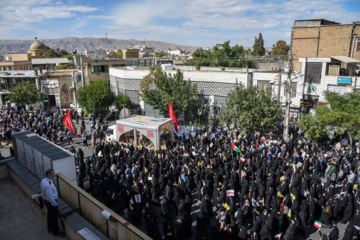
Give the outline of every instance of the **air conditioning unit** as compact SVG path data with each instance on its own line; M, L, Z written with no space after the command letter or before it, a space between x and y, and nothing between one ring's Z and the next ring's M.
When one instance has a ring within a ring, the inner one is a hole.
M81 74L77 73L75 74L74 74L73 78L73 82L76 83L80 83L81 81Z

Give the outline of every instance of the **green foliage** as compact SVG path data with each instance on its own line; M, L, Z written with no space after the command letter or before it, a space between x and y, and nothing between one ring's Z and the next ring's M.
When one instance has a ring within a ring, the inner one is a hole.
M44 58L56 58L60 56L58 54L54 49L50 48L44 53Z
M60 50L58 54L60 58L61 57L65 57L70 54L64 49L63 49L61 50Z
M290 48L287 44L286 41L282 40L278 40L275 45L274 43L271 51L271 54L272 56L287 55L289 50L290 50Z
M265 54L264 41L262 37L262 35L263 34L259 33L259 37L257 39L255 36L255 41L253 47L253 55L256 56L264 56Z
M355 140L360 140L360 103L360 94L352 92L343 95L333 92L325 91L325 97L327 101L330 105L330 107L324 106L318 108L316 112L316 118L325 125L334 126L338 127L338 129L347 129L347 132L354 137Z
M90 113L89 112L85 110L84 113L84 117L88 117Z
M110 58L122 58L122 54L121 50L116 51L118 52L112 51L108 54L109 59Z
M69 66L67 65L59 65L61 66L56 66L55 68L56 70L63 69L69 69Z
M31 104L35 103L41 99L41 94L37 89L35 84L28 81L25 81L15 86L10 89L10 93L7 97L10 101L15 103L18 105L23 106L27 104Z
M301 116L300 120L297 124L298 127L303 131L304 131L304 135L314 140L322 139L327 137L326 132L326 126L320 121L311 115L304 115L302 116Z
M84 85L86 86L80 88L77 93L77 100L80 106L85 108L85 111L97 114L104 114L113 103L114 103L115 97L113 93L110 88L109 82L102 79L100 79L88 85Z
M235 89L227 96L225 105L221 108L219 117L220 123L229 125L233 123L242 128L258 130L265 129L274 129L276 123L280 121L280 103L277 98L272 96L272 90L270 87L266 89L260 88L256 86L251 86L246 87L242 84L236 84Z
M118 110L121 110L123 108L128 108L130 111L131 107L131 101L129 97L125 95L121 94L120 94L115 97L115 104Z
M241 59L246 56L246 52L242 46L236 45L231 48L229 40L223 44L223 49L220 49L215 46L213 51L204 50L200 48L194 51L193 55L193 59L188 60L183 64L191 66L196 66L196 69L199 70L201 66L222 67L227 67L242 68L255 66L252 61Z
M57 51L53 49L48 47L48 49L44 54L44 58L52 58L65 57L69 59L69 60L72 60L72 54L70 54L64 49L63 49L58 52ZM69 58L70 56L70 59Z
M155 109L159 110L160 114L164 115L168 115L169 111L169 100L170 98L175 112L179 117L179 114L184 113L186 117L195 115L201 104L197 94L196 86L192 86L190 80L184 80L182 72L179 70L173 75L170 74L168 75L162 71L160 67L156 68L150 67L150 74L144 77L144 78L140 85L140 89L137 93L142 100L147 104L151 106Z
M155 57L160 57L160 58L167 55L168 54L162 51L161 52L157 52L155 53Z

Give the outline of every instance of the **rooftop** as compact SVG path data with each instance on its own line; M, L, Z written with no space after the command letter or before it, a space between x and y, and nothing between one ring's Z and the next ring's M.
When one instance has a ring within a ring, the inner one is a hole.
M14 70L10 71L0 71L0 78L36 78L35 71L33 70ZM44 73L40 73L37 75L42 76L44 75Z
M294 27L298 27L313 26L330 25L341 24L339 23L334 21L330 21L325 19L305 19L303 20L295 20Z
M37 40L30 46L30 50L46 50L47 48L47 46L41 42Z
M70 63L70 61L66 58L40 58L36 59L31 59L31 61L33 65L48 64L57 64L66 63Z

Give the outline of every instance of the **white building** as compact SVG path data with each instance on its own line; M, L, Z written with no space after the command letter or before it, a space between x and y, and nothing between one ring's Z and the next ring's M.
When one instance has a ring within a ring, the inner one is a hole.
M191 83L197 85L198 93L207 101L204 107L210 114L218 114L220 108L225 102L226 97L234 88L236 82L244 84L245 86L254 85L261 87L271 86L275 95L280 97L283 106L285 106L288 77L288 73L270 72L261 72L255 69L237 69L210 67L201 67L200 71L191 66L181 66L165 65L161 68L168 74L174 74L178 68L183 72L184 79L190 79ZM310 108L314 110L317 107L326 103L323 92L326 90L343 93L353 91L354 87L360 88L360 83L357 83L357 76L340 76L345 71L340 68L346 63L350 72L355 72L355 64L360 61L346 57L334 57L330 58L301 58L298 60L304 63L301 72L295 72L291 74L290 114L294 122L299 118L301 108L300 103L302 99L310 100ZM138 96L135 91L140 89L140 83L149 72L148 68L135 68L129 70L124 68L110 68L110 85L114 94L125 94L135 103L139 103L142 110L145 115L158 115L158 113L148 106L142 101L138 101Z
M171 55L179 56L180 55L184 53L184 51L179 49L175 50L168 50L168 54Z
M304 99L310 100L313 106L313 110L317 106L327 104L324 93L324 91L330 91L342 94L354 91L354 88L360 88L360 84L356 75L356 65L360 64L359 60L343 56L334 56L327 58L299 58L299 62L302 62L301 74L302 76L298 85L298 91L302 94Z
M177 69L180 69L184 75L184 79L190 79L191 83L197 85L198 92L205 101L204 111L213 114L218 114L220 108L225 102L226 96L233 90L236 83L241 83L247 86L253 84L258 84L262 86L268 85L272 85L277 94L278 85L278 73L258 73L246 72L246 69L236 69L208 68L204 67L199 71L191 66L177 66L167 65L162 68L168 74L175 74ZM142 101L138 101L138 96L135 91L140 89L140 83L149 72L148 68L134 68L130 69L120 68L110 68L110 85L112 90L116 95L123 94L128 95L133 102L139 104L144 114L149 115L158 115L160 114ZM280 93L283 100L285 101L283 83L280 86ZM282 73L282 79L286 79L286 73ZM299 104L297 104L291 107L299 108ZM298 101L300 104L300 97Z
M106 59L106 50L101 49L99 50L85 50L85 55L88 60L102 60Z

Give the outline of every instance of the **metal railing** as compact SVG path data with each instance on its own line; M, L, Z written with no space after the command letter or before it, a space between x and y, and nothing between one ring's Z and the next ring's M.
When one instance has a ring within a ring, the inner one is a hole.
M60 172L57 176L58 189L59 197L67 203L72 208L79 211L79 214L96 227L100 231L110 239L150 240L151 238L142 232L134 226L114 212L92 196L75 184L68 179L63 175ZM103 210L105 210L111 214L109 221L102 215Z

